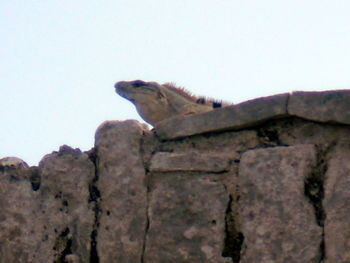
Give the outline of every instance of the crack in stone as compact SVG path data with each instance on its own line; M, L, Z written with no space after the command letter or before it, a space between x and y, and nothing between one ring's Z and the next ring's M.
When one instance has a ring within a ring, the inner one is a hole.
M140 151L139 153L141 157L145 171L145 182L147 190L146 193L146 223L144 231L142 249L140 261L142 263L146 262L145 261L145 253L146 249L147 237L150 225L149 207L150 197L150 193L151 189L150 184L150 176L149 172L150 160L156 151L156 149L158 145L148 154L147 153L151 149L147 149L146 142L145 140L147 135L144 131L143 135L140 139Z
M53 261L56 263L66 263L66 256L72 254L72 249L71 251L72 243L72 237L71 237L69 228L66 228L58 237L56 240L55 246L53 248L56 252L56 260Z
M244 238L243 234L235 227L235 221L234 214L232 210L232 204L233 200L232 195L229 195L229 199L225 215L225 233L224 248L222 254L223 257L231 258L233 263L239 263L240 261L240 255L243 242Z
M146 215L146 222L144 234L143 239L143 243L141 257L140 263L144 263L145 252L146 248L147 237L150 225L149 208L149 193L150 189L148 185L147 190L147 195L146 200L147 198Z
M263 147L268 147L285 146L289 146L287 145L282 143L279 137L279 133L278 129L275 128L274 122L269 122L265 125L257 129L257 135ZM270 125L273 124L272 126Z
M305 180L304 193L305 195L313 206L315 211L315 215L317 224L322 228L322 239L320 245L320 254L319 263L324 262L326 256L325 253L324 227L324 222L326 218L326 213L323 206L324 192L324 186L325 178L328 167L327 160L327 156L332 148L334 147L335 143L331 143L328 147L324 148L316 144L316 164L313 168L309 176Z
M89 199L89 203L91 203L94 214L94 220L93 229L90 236L91 237L90 242L90 263L99 263L99 258L97 248L97 239L99 223L100 215L101 210L99 204L100 197L101 197L99 189L97 187L97 181L99 180L98 165L98 158L96 149L92 149L88 154L91 161L94 165L95 169L95 175L93 179L89 185L89 191L90 195Z
M38 191L40 189L41 183L41 177L40 172L38 167L30 167L30 181L32 188L33 191Z

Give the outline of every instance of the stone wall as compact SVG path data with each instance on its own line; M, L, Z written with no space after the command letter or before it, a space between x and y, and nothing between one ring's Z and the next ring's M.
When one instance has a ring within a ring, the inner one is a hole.
M350 132L350 91L333 91L329 92L299 92L262 98L201 114L163 121L152 130L134 120L105 122L97 129L94 148L87 152L65 146L43 158L38 167L30 167L20 159L11 157L0 159L0 262L53 262L92 263L129 262L133 263L176 262L230 262L234 263L311 262L350 262Z

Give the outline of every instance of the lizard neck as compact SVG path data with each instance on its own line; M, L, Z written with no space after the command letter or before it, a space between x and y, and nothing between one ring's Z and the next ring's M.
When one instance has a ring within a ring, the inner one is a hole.
M199 109L196 111L207 111L212 109L212 107L208 105L201 104L197 104L194 98L193 99L190 95L186 96L181 93L183 92L177 92L176 90L167 88L162 86L161 85L161 89L168 99L169 106L176 112L180 114L181 113L183 113L184 109L188 109L190 105L193 109Z

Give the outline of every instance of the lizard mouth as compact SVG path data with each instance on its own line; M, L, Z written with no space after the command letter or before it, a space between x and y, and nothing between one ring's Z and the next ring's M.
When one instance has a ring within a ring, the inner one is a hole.
M120 90L121 87L123 82L117 82L114 86L117 93L119 89Z
M117 82L114 87L115 87L116 94L117 92L120 96L125 97L125 95L123 91L125 83L126 82Z

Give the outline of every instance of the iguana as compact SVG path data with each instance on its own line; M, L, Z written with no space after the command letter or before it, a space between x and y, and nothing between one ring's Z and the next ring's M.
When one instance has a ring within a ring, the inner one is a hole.
M168 83L161 85L155 82L147 82L140 80L133 81L123 81L115 83L115 88L117 93L134 104L140 116L147 122L153 126L158 122L167 119L180 115L184 116L187 115L206 112L211 110L229 105L218 101L208 100L203 97L197 97L191 94L184 89L175 86L175 85Z

